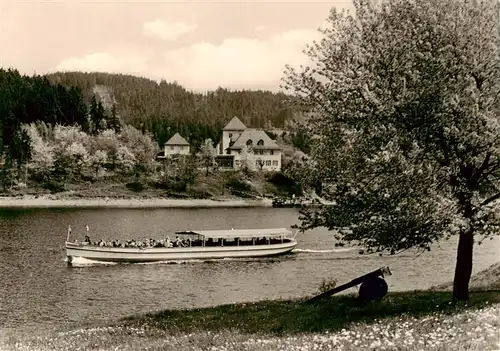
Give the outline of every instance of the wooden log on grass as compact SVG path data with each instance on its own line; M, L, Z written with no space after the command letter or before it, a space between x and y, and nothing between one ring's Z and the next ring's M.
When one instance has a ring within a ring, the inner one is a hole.
M347 283L329 290L304 302L307 303L313 303L325 297L330 296L355 286L361 284L359 294L361 299L366 300L380 299L387 294L387 284L383 278L385 275L389 276L392 274L389 267L383 267L354 279Z

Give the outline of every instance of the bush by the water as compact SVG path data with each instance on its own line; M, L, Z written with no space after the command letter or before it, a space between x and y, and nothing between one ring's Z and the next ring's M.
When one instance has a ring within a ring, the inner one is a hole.
M191 197L195 199L208 199L212 197L213 197L212 194L207 191L203 190L191 190L189 193L190 197Z
M140 192L144 190L144 186L141 182L135 181L133 182L127 183L126 186L129 189L136 192Z
M167 190L170 189L169 183L167 182L154 182L150 184L153 187L157 189Z
M292 179L281 172L273 172L266 176L267 181L277 187L281 191L285 193L290 195L294 194L298 196L302 195L302 190L301 186Z
M42 186L43 188L48 190L52 193L56 193L61 192L65 190L65 187L63 183L57 181L51 180L48 181L42 184Z
M172 177L165 181L152 183L153 187L157 189L160 189L175 192L185 192L187 188L187 186L186 182L176 177Z
M232 175L228 180L226 183L226 187L230 192L232 194L238 196L244 197L246 198L251 197L253 189L250 183L246 180L242 179L237 175Z

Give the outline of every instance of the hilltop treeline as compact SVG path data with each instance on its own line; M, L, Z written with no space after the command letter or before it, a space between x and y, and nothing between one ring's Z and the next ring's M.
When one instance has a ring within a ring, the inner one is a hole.
M92 98L96 85L109 93L109 101L116 104L116 111L125 123L129 123L144 131L151 131L161 146L165 141L177 131L192 143L197 144L208 138L219 140L221 130L233 116L237 116L249 127L268 129L272 126L281 128L299 112L299 108L295 105L291 97L282 93L273 93L269 91L251 91L247 90L235 91L220 88L203 94L189 91L175 82L169 83L163 80L158 83L150 79L120 74L69 72L60 72L47 75L49 81L69 87L76 86L80 88L84 97L88 102Z

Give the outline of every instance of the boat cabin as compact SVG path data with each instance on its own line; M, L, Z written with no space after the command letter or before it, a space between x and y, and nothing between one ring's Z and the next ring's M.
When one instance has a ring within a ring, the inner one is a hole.
M275 229L248 229L214 230L191 230L176 232L175 235L190 236L188 241L190 246L233 246L256 245L266 245L290 242L292 240L287 236L292 233L287 228L279 228Z

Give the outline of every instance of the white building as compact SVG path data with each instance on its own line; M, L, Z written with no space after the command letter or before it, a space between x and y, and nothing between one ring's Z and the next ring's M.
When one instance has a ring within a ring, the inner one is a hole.
M240 168L246 164L252 170L281 171L281 159L282 149L262 130L248 128L235 116L223 129L221 142L217 145L218 155L217 157L219 165L225 168L232 168L236 169Z
M190 144L178 133L177 133L169 139L164 145L164 156L167 158L171 157L175 155L189 155L190 151Z

